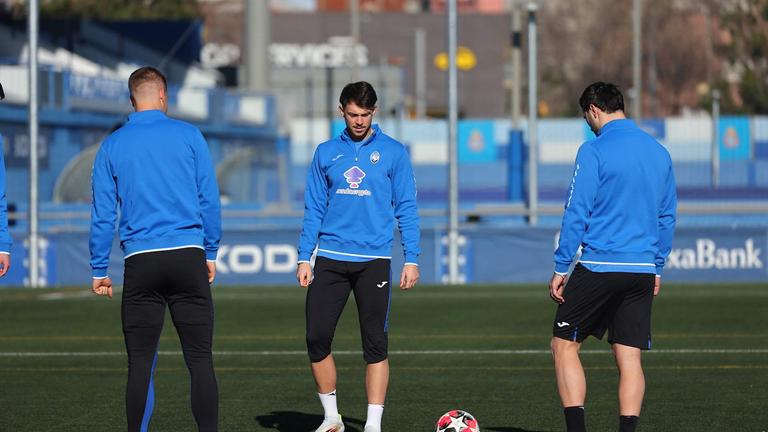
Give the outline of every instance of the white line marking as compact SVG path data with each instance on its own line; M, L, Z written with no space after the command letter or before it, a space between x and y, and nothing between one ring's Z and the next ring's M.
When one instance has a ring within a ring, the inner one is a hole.
M528 350L404 350L390 351L389 355L535 355L550 354L550 350L536 349ZM90 352L82 351L80 352L0 352L0 357L97 357L124 356L126 352L116 351L96 351ZM768 349L654 349L646 352L650 354L768 354ZM300 350L285 350L281 351L215 351L213 355L220 356L282 356L307 355L306 351ZM591 355L598 354L609 354L611 350L581 350L581 354ZM333 355L362 355L362 351L334 351ZM177 356L182 355L182 351L159 351L158 355L169 356Z
M319 248L316 250L320 251L338 255L358 257L364 258L383 259L391 259L391 256L381 256L367 255L348 253L341 252L325 249Z
M137 251L124 256L124 260L136 255L155 252L167 251L183 249L191 248L195 248L205 250L203 246L194 244L190 244L188 245L183 245L171 247L163 248L150 249Z
M84 298L92 296L96 296L89 290L84 290L86 289L72 292L53 292L39 295L38 298L41 300L58 300L75 299Z
M590 264L607 265L614 265L619 266L623 265L632 266L646 266L655 267L655 264L651 263L634 263L612 262L607 262L591 261L587 261L581 260L578 262Z

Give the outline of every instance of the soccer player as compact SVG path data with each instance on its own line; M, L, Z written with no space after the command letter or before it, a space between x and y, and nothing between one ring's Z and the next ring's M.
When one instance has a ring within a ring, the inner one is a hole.
M676 217L676 200L675 183L670 156L664 147L625 116L622 94L614 84L598 82L587 86L579 100L586 121L597 137L583 144L577 154L573 178L567 196L558 247L555 253L555 272L550 281L550 297L559 304L555 317L551 345L560 397L563 405L568 432L585 431L584 408L587 381L578 355L583 339L591 335L601 339L607 330L619 373L619 432L635 431L644 395L645 382L641 364L641 350L651 349L651 304L661 285L661 272L670 251ZM583 253L566 285L567 273L580 245Z
M5 169L3 153L3 139L0 135L0 277L4 276L8 271L10 267L10 253L12 244L12 240L9 233L8 223L5 181ZM5 95L1 84L0 85L0 100L4 99Z
M151 67L142 67L131 74L129 81L131 101L135 111L124 126L111 134L100 147L94 163L92 179L93 197L91 221L90 250L94 294L112 297L112 280L106 275L119 207L120 213L119 235L125 258L124 284L122 296L122 325L128 358L128 378L126 396L127 423L129 432L148 430L154 405L153 375L157 364L157 350L167 304L181 342L185 361L191 377L191 407L199 431L218 431L218 393L211 352L214 314L210 285L214 279L216 268L215 263L221 232L219 191L207 144L199 130L189 124L167 117L168 101L166 79L160 71Z
M390 264L394 225L397 220L406 260L400 278L400 289L412 289L419 277L418 261L420 232L416 201L416 187L412 167L405 147L372 124L377 98L374 88L367 82L357 82L346 85L340 95L340 110L347 126L341 135L317 146L309 169L305 192L305 211L298 251L297 279L302 287L309 287L306 298L306 336L311 368L324 411L324 420L316 432L340 432L345 430L336 405L336 368L331 352L331 345L336 325L352 290L358 309L364 355L367 364L366 385L368 404L365 432L379 432L389 378L388 347L388 324L391 290L391 275ZM314 276L309 258L317 247Z

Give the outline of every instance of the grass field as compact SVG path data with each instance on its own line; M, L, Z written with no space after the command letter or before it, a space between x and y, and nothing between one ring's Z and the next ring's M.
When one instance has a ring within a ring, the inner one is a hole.
M409 293L394 292L390 332L391 383L383 423L384 431L430 431L441 413L459 407L477 416L482 431L560 431L564 429L548 348L554 308L544 286L419 286ZM768 431L768 285L742 285L666 286L654 305L654 350L644 356L648 386L640 431ZM86 290L0 290L0 431L124 431L124 393L126 362L120 326L119 299L92 298ZM221 431L311 431L322 419L304 348L304 291L298 287L216 288L216 315L215 361L219 382ZM167 320L156 377L157 402L151 431L195 431L188 401L188 380L173 327ZM354 303L351 299L338 329L334 345L339 372L338 399L350 432L361 431L365 416L364 373ZM590 339L583 346L588 381L587 424L594 431L617 430L616 373L607 343Z

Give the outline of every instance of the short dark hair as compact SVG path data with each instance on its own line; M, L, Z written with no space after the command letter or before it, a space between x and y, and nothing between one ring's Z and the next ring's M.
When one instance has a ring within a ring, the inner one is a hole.
M373 109L376 107L377 99L377 95L373 87L370 83L361 80L360 82L350 83L344 87L341 93L339 101L342 108L344 108L351 102L352 102L364 109Z
M624 111L624 104L623 95L616 85L611 83L599 82L595 82L586 87L578 101L583 112L588 111L590 104L607 113L612 113L616 111Z
M140 86L148 82L161 82L165 90L167 90L167 81L165 76L156 68L149 66L145 66L134 71L130 76L128 82L129 90L132 97Z

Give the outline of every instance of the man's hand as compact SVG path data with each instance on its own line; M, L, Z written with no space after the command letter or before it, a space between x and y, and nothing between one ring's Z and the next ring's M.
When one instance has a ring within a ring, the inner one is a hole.
M415 286L420 276L419 268L417 265L409 264L405 264L401 273L400 286L401 290L407 290Z
M6 274L10 267L10 255L4 253L0 253L0 277L4 276Z
M92 279L92 290L94 294L102 296L107 296L112 299L113 295L113 291L111 278L107 277L102 279Z
M206 264L208 272L208 280L209 284L212 284L215 278L216 272L216 262L214 261L206 261Z
M313 279L312 270L311 265L307 262L302 262L298 264L296 276L297 280L301 287L305 287L305 288L309 286Z
M549 292L551 299L559 304L564 303L563 292L565 285L566 276L554 273L551 280L549 284Z
M656 276L655 279L654 290L653 295L656 296L659 294L661 286L661 278L660 276Z

